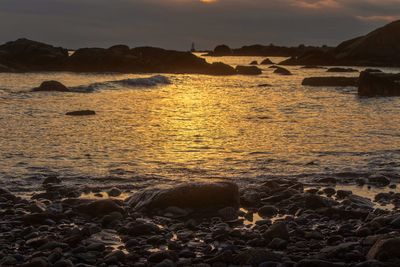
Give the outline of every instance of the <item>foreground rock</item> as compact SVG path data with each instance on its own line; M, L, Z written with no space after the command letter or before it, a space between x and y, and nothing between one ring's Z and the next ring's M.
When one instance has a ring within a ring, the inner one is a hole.
M358 77L308 77L310 78L306 78L302 81L302 85L307 86L325 87L323 86L331 87L356 87L358 84Z
M255 66L237 66L236 68L236 72L241 75L258 75L262 74L262 70Z
M71 92L71 90L67 87L61 83L57 81L44 81L39 87L35 88L32 89L33 92L39 92L43 91L54 92Z
M65 114L68 116L91 116L96 115L96 112L92 110L78 110L80 111L76 111L68 112Z
M373 97L374 96L400 96L400 74L394 74L374 72L362 72L360 75L358 93L361 96Z
M238 207L239 203L239 197L238 186L235 184L227 182L221 182L219 183L197 183L183 184L179 186L168 189L150 189L132 196L128 202L130 206L136 210L140 210L145 209L149 210L158 209L164 209L170 207L175 207L195 209L210 208L215 209L219 207Z

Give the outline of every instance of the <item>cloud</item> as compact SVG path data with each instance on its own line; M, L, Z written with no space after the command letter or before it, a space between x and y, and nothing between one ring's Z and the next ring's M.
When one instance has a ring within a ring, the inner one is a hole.
M226 43L232 46L237 46L256 43L294 45L301 43L334 45L345 39L364 34L400 15L400 0L227 0L206 1L202 0L38 0L0 0L0 43L21 37L26 37L72 48L86 46L107 46L117 43L125 43L131 46L149 45L180 49L188 49L193 40L199 48L211 48L220 43Z

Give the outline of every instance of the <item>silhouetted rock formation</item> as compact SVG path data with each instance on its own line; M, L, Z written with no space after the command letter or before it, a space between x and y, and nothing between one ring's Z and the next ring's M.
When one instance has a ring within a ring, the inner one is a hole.
M302 85L309 86L324 87L322 86L333 87L345 87L349 86L353 87L357 86L358 82L358 77L308 77L310 78L305 78L302 83Z
M223 207L239 207L239 194L238 187L236 184L228 182L221 182L219 183L194 183L184 184L168 189L150 189L133 195L128 201L130 206L136 210L146 209L150 211L154 209L162 209L170 207L174 207L196 209L201 209L205 208L216 209Z
M327 47L317 47L307 46L301 45L297 47L292 47L276 46L272 44L270 45L261 45L257 44L257 45L244 46L240 48L232 49L226 45L220 45L215 48L214 51L208 53L207 56L268 56L275 56L288 57L293 56L300 55L308 51L320 50L325 51L331 49Z
M358 70L351 68L347 68L333 67L335 68L330 68L326 71L328 72L332 72L345 73L358 72Z
M252 65L258 65L258 62L257 61L253 61L249 64Z
M0 46L0 65L3 65L7 69L12 70L12 69L20 71L45 71L50 70L50 71L62 69L63 65L68 58L68 51L65 49L26 39L18 39L18 40L4 44Z
M262 74L262 70L255 66L237 66L236 69L237 73L243 75L258 75Z
M91 116L96 115L96 112L92 110L78 110L80 111L76 111L68 112L65 114L68 116Z
M70 92L70 89L61 83L57 81L44 81L40 86L32 89L33 92L47 91L52 92Z
M236 74L235 70L231 67L223 63L211 64L189 52L182 52L150 47L142 47L130 49L128 46L122 45L113 46L107 49L101 48L85 48L76 50L71 56L68 56L68 50L61 48L57 48L50 45L24 39L20 39L0 46L0 72L21 71L63 71L86 72L111 72L134 73L189 73L219 75L231 75Z
M276 67L275 71L273 72L276 74L284 75L289 76L287 75L292 75L292 73L288 70L282 67Z
M322 65L327 66L331 65L344 66L400 66L400 44L399 39L400 33L400 21L395 21L364 36L355 38L342 43L333 50L323 51L317 51L307 52L299 56L295 56L281 63L281 64L292 65Z
M275 63L273 62L268 58L265 59L259 64L264 65L272 65Z
M373 97L374 96L400 96L400 74L379 73L373 72L362 72L360 75L358 93L361 96Z

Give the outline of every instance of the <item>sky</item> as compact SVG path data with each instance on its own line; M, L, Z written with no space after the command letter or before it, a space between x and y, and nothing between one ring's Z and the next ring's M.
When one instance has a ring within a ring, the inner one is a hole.
M149 45L171 49L188 50L194 41L197 49L211 49L220 44L226 44L232 47L238 47L251 44L270 44L296 46L300 44L315 45L336 45L345 40L365 34L374 29L400 18L400 0L0 0L0 43L23 37L69 48L90 47L108 47L115 44L126 44L132 47Z

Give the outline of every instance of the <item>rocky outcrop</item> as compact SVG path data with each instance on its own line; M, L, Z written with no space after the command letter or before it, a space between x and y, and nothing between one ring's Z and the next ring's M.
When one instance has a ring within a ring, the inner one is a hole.
M44 81L40 86L32 89L33 92L39 92L43 91L54 92L70 92L71 90L67 87L61 83L57 81Z
M62 70L68 58L68 52L65 48L56 47L46 44L26 39L20 39L0 45L0 65L4 65L0 70L32 71L47 71Z
M374 72L361 72L359 80L358 95L361 96L373 97L374 96L400 96L400 74L394 74Z
M231 75L236 74L235 70L231 67L223 63L211 64L206 62L206 60L195 55L189 52L183 52L151 47L140 47L132 49L125 45L116 45L107 49L103 48L84 48L76 50L70 57L66 49L54 47L49 45L25 39L20 39L0 46L0 72L21 71L62 71L85 72L110 72L133 73L187 73L217 75Z
M293 57L281 63L281 64L292 65L312 65L335 66L400 66L400 43L397 38L400 34L400 21L395 21L364 36L359 37L343 42L333 50L321 51L322 50L309 51L301 55Z
M356 87L358 84L358 77L307 77L309 78L305 78L302 82L302 85L307 86L311 86L322 87L326 86L327 87Z
M78 110L80 111L76 111L68 112L65 114L68 116L91 116L96 115L96 112L92 110Z
M264 65L272 65L276 63L273 62L268 58L265 59L259 64Z
M332 72L345 73L358 72L358 70L351 68L347 68L333 67L335 68L330 68L326 71L328 72Z
M258 75L262 74L262 70L255 66L237 66L236 69L237 74L244 75Z
M215 56L227 56L232 54L232 50L229 46L225 45L218 45L214 50L212 54Z
M170 207L197 209L207 208L218 209L218 207L238 207L239 203L239 196L238 187L236 184L227 182L220 182L218 183L194 183L184 184L168 189L149 189L134 195L127 201L129 205L136 210L140 210L144 209L148 210L159 209L164 209Z

